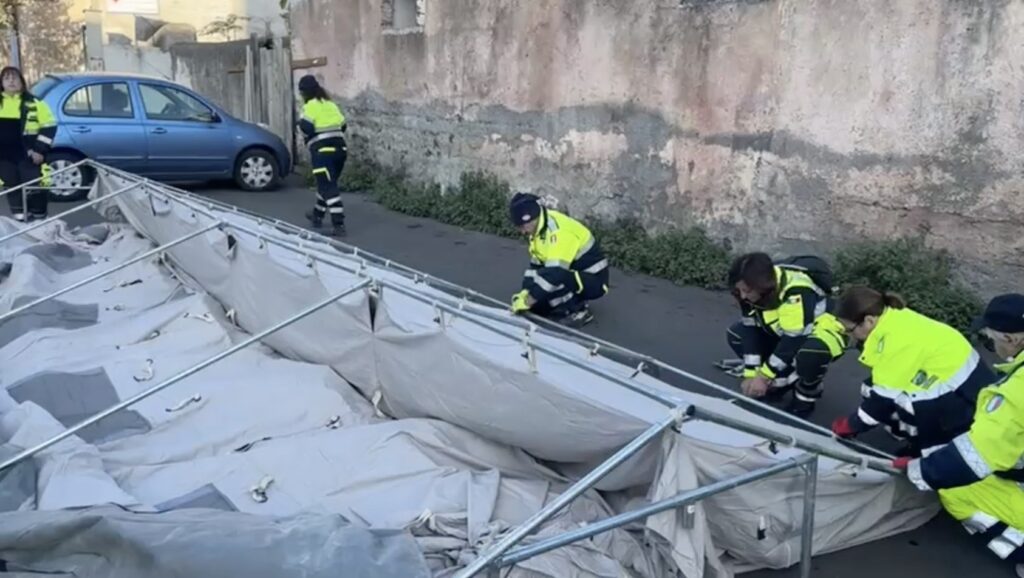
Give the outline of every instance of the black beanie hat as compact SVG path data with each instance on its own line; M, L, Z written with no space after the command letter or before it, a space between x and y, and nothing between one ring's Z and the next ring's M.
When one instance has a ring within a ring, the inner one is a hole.
M541 216L541 208L538 197L532 194L519 192L512 197L510 204L510 220L516 226L532 222Z
M304 75L299 81L298 85L298 89L302 92L311 93L320 85L316 79L313 75Z

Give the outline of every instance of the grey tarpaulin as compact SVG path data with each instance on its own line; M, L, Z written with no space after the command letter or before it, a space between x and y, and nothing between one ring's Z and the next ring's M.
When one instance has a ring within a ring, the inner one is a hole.
M0 247L0 262L13 263L0 295L0 312L21 298L45 294L210 223L209 210L228 225L167 251L167 260L150 259L60 298L68 306L96 308L94 323L22 327L0 349L0 442L25 448L59 431L82 406L82 392L102 389L104 399L124 399L369 276L384 284L355 294L140 403L126 421L113 420L104 430L66 440L37 457L36 499L21 506L18 520L39 532L60 531L75 518L60 509L117 504L121 510L89 510L89 515L128 527L138 520L166 519L171 528L185 511L218 525L242 515L288 520L304 516L319 529L343 522L397 541L380 552L401 552L403 540L416 545L420 568L401 555L377 560L387 571L345 569L345 575L384 576L407 565L409 577L426 567L435 576L449 576L497 538L563 491L567 484L667 414L665 405L542 352L525 356L524 341L497 334L494 329L522 331L481 314L484 306L462 303L463 313L481 323L441 313L431 300L454 302L449 294L313 241L299 239L254 218L205 206L168 188L150 185L101 208L108 217L123 216L130 225L109 225L107 234L73 235L55 226ZM670 511L647 520L646 531L621 529L525 562L510 571L512 578L662 576L678 571L691 578L753 568L789 566L798 560L802 477L795 471L705 500L692 521ZM651 445L539 530L546 537L647 502L777 462L797 453L710 423L689 423ZM938 503L897 479L822 459L814 551L827 552L916 527L938 512ZM684 404L693 403L751 422L767 421L723 401L683 392L562 338L538 333L531 339ZM54 573L85 570L76 552L21 552ZM94 196L126 186L126 176L100 171ZM115 542L89 542L94 556L132 560ZM192 575L246 575L246 568L226 566L195 567ZM166 544L140 534L131 547L156 556ZM71 255L75 266L51 267L39 255ZM268 539L255 524L230 531L256 541ZM822 437L775 424L777 430L830 444ZM299 253L266 241L271 238L303 244ZM15 548L0 530L0 560ZM266 488L266 501L253 500L252 487ZM72 247L59 253L30 247L56 245ZM348 271L310 259L311 254L330 260ZM756 530L770 520L761 540Z
M426 578L430 576L414 540L402 531L358 528L339 517L310 513L281 518L206 509L181 510L158 514L139 514L108 506L73 511L19 512L5 515L0 526L0 543L5 545L3 557L7 571L66 572L70 575L118 578L243 577L250 578L370 576L381 578Z

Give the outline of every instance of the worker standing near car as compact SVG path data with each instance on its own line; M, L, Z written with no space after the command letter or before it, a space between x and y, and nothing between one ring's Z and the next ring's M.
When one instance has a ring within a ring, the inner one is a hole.
M0 72L0 83L2 87L0 98L0 188L9 189L40 178L42 165L53 143L57 128L55 117L46 103L36 98L29 92L24 78L20 70L14 67L5 67ZM45 190L28 190L24 194L27 207L23 206L23 196L20 191L6 195L12 215L18 221L45 219L47 215L48 196Z
M843 355L847 342L842 326L834 316L828 312L831 276L826 263L816 257L802 258L818 265L817 270L827 274L827 278L816 283L809 268L775 263L768 254L756 252L742 255L733 261L728 274L728 283L741 308L741 320L728 329L727 338L730 347L744 360L742 390L745 395L775 401L792 390L793 396L786 409L795 416L806 417L812 413L823 391L823 380L831 364Z
M920 459L898 458L892 465L906 472L910 480L923 491L936 490L945 509L1000 558L1016 564L1016 575L1024 578L1024 450L1024 361L1024 294L1008 294L994 298L972 328L985 336L986 346L1007 362L995 367L1002 375L1000 380L980 392L969 431L954 438L952 442Z
M593 317L587 302L603 297L608 291L610 275L609 263L592 233L586 226L565 214L541 205L537 196L525 193L516 193L510 201L510 219L514 226L529 239L530 264L524 275L521 291L513 296L511 307L514 313L532 312L572 327L580 327L592 321Z
M885 293L866 287L854 287L844 293L837 304L836 315L852 337L863 343L860 362L871 370L870 380L862 388L863 399L857 412L833 421L832 431L839 437L852 437L882 424L895 437L909 442L905 452L911 456L917 456L949 442L970 428L979 392L997 380L995 374L982 360L969 341L956 329L909 309L899 296Z
M338 182L347 157L347 147L344 135L347 128L345 115L329 96L313 75L305 75L299 80L298 89L304 102L299 127L303 134L310 153L314 176L317 186L317 196L314 209L305 215L315 228L321 227L325 214L330 214L333 236L342 236L346 234L344 209L338 186Z

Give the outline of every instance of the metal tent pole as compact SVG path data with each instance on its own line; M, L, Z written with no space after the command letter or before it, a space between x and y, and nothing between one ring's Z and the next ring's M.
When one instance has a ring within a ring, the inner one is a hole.
M76 213L85 209L96 205L102 202L139 187L141 183L135 183L107 195L82 204L78 206L43 220L34 223L2 237L0 237L0 243L2 243L26 233L44 226L71 214Z
M429 284L469 297L497 305L503 305L499 301L471 289L465 288L352 245L321 235L287 222L219 201L207 198L111 167L90 161L88 161L94 169L117 175L124 178L143 182L171 197L175 201L214 218L208 211L217 208L226 212L248 216L262 223L269 223L282 230L308 240L315 238L344 254L348 254L353 257L366 259L408 277L413 276L420 277Z
M572 335L580 342L599 345L653 365L693 382L713 389L740 403L758 408L798 426L824 435L833 436L829 429L791 415L780 409L743 395L728 388L648 356L535 316L530 315L545 324L557 328L549 334L561 337ZM215 201L202 199L188 192L182 191L108 167L94 164L95 168L119 174L124 177L144 181L176 201L202 213L211 218L218 218L201 205L212 207L218 204L224 211L244 214L261 221L268 221L281 228L291 230L303 238L309 238L315 234L289 223L259 215L243 209ZM388 268L399 267L425 279L438 281L443 285L503 307L503 303L480 293L447 282L384 258L332 239L316 235L319 240L356 256L363 255ZM349 272L357 272L333 261L304 253L290 242L271 238L260 232L251 230L243 226L231 224L232 228L316 259L321 262ZM843 445L885 460L893 459L892 455L855 440L838 439ZM486 315L491 319L527 329L531 327L529 322L517 323L492 315ZM405 294L425 302L431 302L425 296ZM390 287L397 288L395 284L382 282ZM453 311L457 316L461 311ZM666 405L674 405L674 401Z
M490 565L499 557L578 497L590 489L599 481L664 432L685 419L680 408L674 408L666 418L652 426L562 493L554 500L512 531L455 577L458 578L470 578Z
M816 460L816 456L805 454L805 455L785 460L777 464L675 495L669 498L647 505L636 510L613 516L514 550L497 560L495 566L510 566L550 551L647 518L660 513L696 503L729 490L770 477L783 472L798 468L803 468Z
M220 222L210 225L139 255L114 267L93 275L64 288L9 311L0 315L0 322L4 321L34 307L95 281L105 277L163 251L192 239L220 226Z
M747 423L741 420L726 416L716 412L700 408L695 405L690 405L685 414L695 419L711 422L786 445L795 447L840 461L859 465L880 472L890 474L901 474L889 462L872 457L850 455L813 442L802 441L794 437L779 433L772 429Z
M19 453L0 464L0 472L52 446L97 422L135 404L192 375L257 342L271 334L292 324L371 284L371 279L367 279L341 292L319 302L222 352L195 365L162 382L79 423L43 442Z
M535 325L551 328L544 330L549 334L564 338L568 335L581 344L604 347L639 362L643 362L667 371L684 379L708 388L738 402L764 411L799 427L829 436L833 433L827 428L795 416L757 399L748 397L729 388L646 355L532 314L527 316L531 321L506 318L484 311L474 311L493 320L528 329L532 320ZM384 267L402 269L412 275L420 277L429 284L467 295L499 307L505 307L507 304L475 291L457 285L338 241L318 235L289 223L259 215L243 209L215 201L201 200L191 193L166 187L163 192L171 196L185 196L189 199L174 199L180 203L188 205L190 201L211 207L217 205L223 210L270 222L283 229L288 229L301 238L308 239L315 235L318 240L354 256L364 256ZM855 440L838 440L853 449L884 459L893 459L893 455ZM237 229L254 236L261 237L282 247L302 252L291 240L272 240L261 233L233 225ZM323 262L351 271L345 267L325 259L319 259ZM198 209L209 217L216 218L214 214L206 210Z
M803 502L803 518L801 540L801 551L800 578L810 578L812 567L813 533L815 521L815 512L818 469L818 455L814 456L802 466L805 478Z
M576 367L613 381L621 386L659 402L669 407L673 407L680 403L682 399L669 396L639 383L633 383L599 368L583 364L578 359L527 339L526 346L536 349ZM522 341L521 337L488 324L468 315L457 307L417 293L385 279L380 279L378 284L425 303L435 305L449 313L510 339ZM226 227L248 233L273 244L301 253L297 248L282 241L263 236L258 233L236 225L227 224ZM843 462L861 464L866 458L833 452L832 457ZM318 256L306 253L306 256L328 265L350 272L356 272L340 264ZM779 441L789 444L796 438L777 435ZM883 469L887 473L897 473L893 469Z
M638 382L632 382L608 372L601 368L586 364L572 356L535 342L528 338L526 339L467 315L455 307L434 300L432 304L445 311L497 334L522 343L528 348L543 352L563 362L611 381L630 390L663 404L668 407L674 407L685 402L682 398L671 396ZM404 288L390 283L385 280L378 280L381 285L416 299L421 299L425 302L432 302L427 298L418 296Z
M834 435L829 429L789 414L783 410L729 389L713 382L660 361L654 359L654 363L660 368L696 383L725 394L738 402L764 410L775 416L784 418L790 422L797 423L801 427L829 436ZM895 457L885 452L858 441L852 440L840 440L843 444L880 458L891 460Z
M41 183L44 177L39 177L13 187L0 191L0 197L22 190L24 188ZM50 173L50 177L70 170L88 162L87 160L82 160L57 170Z

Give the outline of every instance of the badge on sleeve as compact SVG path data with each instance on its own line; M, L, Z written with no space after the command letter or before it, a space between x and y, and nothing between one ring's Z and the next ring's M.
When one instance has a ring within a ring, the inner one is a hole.
M1005 398L1002 395L996 394L988 401L985 408L987 413L992 413L1001 407Z

